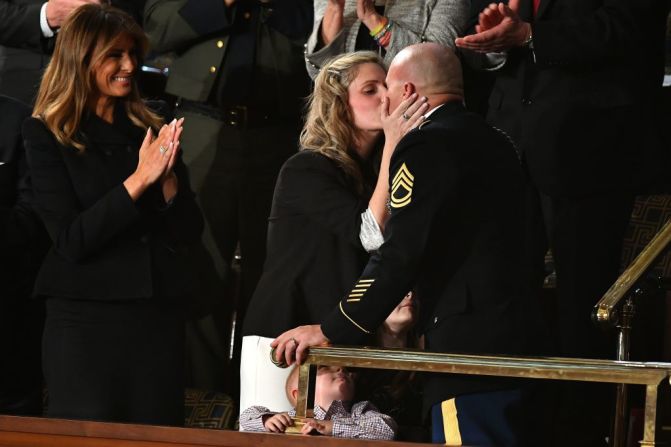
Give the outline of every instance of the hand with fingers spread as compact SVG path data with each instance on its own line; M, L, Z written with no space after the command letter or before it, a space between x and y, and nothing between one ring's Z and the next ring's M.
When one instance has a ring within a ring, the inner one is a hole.
M287 428L294 425L292 418L285 411L284 413L276 413L278 414L264 416L263 421L264 426L268 431L276 433L284 433Z
M333 436L333 420L325 420L307 419L304 425L301 429L301 433L305 435L311 434L311 433L316 431L318 433L325 436Z
M456 39L455 43L458 47L482 53L507 51L512 48L523 46L529 39L531 35L531 25L520 18L518 14L519 8L519 0L511 0L509 4L499 3L495 5L489 5L483 12L479 18L479 23L476 29L477 33Z
M400 140L406 133L421 123L425 119L424 115L429 109L429 105L426 97L419 97L417 93L414 93L401 102L393 112L389 113L389 98L384 98L381 110L381 119L385 136L385 151L393 151Z
M327 345L329 341L321 330L320 325L308 325L301 326L285 332L279 336L271 343L271 347L275 348L275 358L280 362L282 358L287 365L291 365L295 362L300 365L305 359L309 347L314 346Z
M343 28L343 18L345 2L344 0L329 0L326 7L322 21L321 28L321 38L325 46L328 45Z
M131 198L135 201L144 193L149 186L156 182L166 173L168 165L170 161L173 149L174 127L167 125L163 125L155 139L151 128L148 129L139 152L139 158L137 167L134 173L124 181L124 185L128 191Z

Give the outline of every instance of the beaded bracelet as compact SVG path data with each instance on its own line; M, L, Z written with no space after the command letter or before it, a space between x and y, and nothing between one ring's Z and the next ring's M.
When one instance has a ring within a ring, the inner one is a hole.
M380 47L382 47L386 48L389 44L391 40L391 31L388 31L385 35L380 38L377 42Z
M387 18L383 16L380 24L371 30L370 31L369 33L371 37L375 37L378 34L386 27L389 22Z
M385 25L379 32L372 36L374 40L378 41L380 39L388 32L392 25L392 24L389 20Z
M391 37L391 30L392 24L390 21L378 34L374 36L374 40L376 41L379 46L385 47L389 44Z

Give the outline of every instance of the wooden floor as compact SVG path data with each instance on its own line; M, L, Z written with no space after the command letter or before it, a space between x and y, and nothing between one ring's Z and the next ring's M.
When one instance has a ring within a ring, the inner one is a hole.
M0 447L155 447L162 446L169 447L206 446L229 447L286 447L290 446L343 447L353 446L362 447L406 447L429 446L433 444L427 444L381 441L363 441L311 436L253 433L241 433L235 431L169 427L67 420L5 416L0 416Z

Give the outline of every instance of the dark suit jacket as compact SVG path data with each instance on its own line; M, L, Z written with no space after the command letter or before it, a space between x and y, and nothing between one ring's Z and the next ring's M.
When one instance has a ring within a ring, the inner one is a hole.
M356 285L322 323L324 334L334 343L359 343L382 323L407 292L415 286L422 308L421 332L425 334L428 351L502 354L530 352L531 321L527 318L528 308L527 295L521 286L524 274L521 259L523 236L523 174L513 147L503 135L490 127L479 116L466 112L460 103L451 101L430 115L428 123L409 133L400 141L391 161L390 180L392 213L385 230L385 242L371 258ZM466 378L441 375L428 379L425 397L427 406L461 393L502 386L500 382L473 377Z
M263 273L249 306L243 326L243 335L257 335L274 337L289 329L300 325L317 323L330 312L360 273L368 258L359 238L361 215L367 207L370 193L359 194L335 162L320 154L309 151L302 151L292 156L284 165L277 180L269 221L266 259Z
M3 292L3 301L29 296L34 277L45 250L46 235L43 227L33 209L33 197L21 134L21 122L30 115L30 110L26 105L7 97L0 96L0 245L0 282Z
M664 69L664 34L667 2L659 0L541 0L537 18L532 18L532 0L522 2L520 14L524 20L533 21L533 50L519 49L511 51L506 65L499 71L489 104L489 122L510 134L524 154L533 180L540 190L552 196L575 196L603 191L628 190L638 186L640 178L634 175L644 169L659 169L661 152L669 149L661 145L658 110ZM648 171L643 177L653 177Z
M0 94L14 97L29 104L33 102L40 80L41 75L49 60L48 56L42 53L47 52L55 39L45 39L40 28L40 9L45 0L0 0Z
M199 241L203 221L190 187L185 167L180 159L174 168L179 180L179 191L171 205L164 204L159 185L151 186L135 204L121 183L136 169L139 149L145 130L133 125L119 106L115 112L115 125L110 125L92 114L84 118L81 128L87 147L83 154L74 148L61 146L38 118L28 118L23 127L26 149L33 179L37 210L53 242L53 247L46 256L35 285L35 295L80 299L118 300L157 297L185 297L195 285L193 274L184 255L190 244Z
M30 109L25 105L9 98L0 96L0 350L10 361L5 362L0 370L0 413L41 415L42 406L41 337L43 325L43 304L30 298L34 280L49 243L46 231L32 207L32 191L20 131L22 122L30 113Z

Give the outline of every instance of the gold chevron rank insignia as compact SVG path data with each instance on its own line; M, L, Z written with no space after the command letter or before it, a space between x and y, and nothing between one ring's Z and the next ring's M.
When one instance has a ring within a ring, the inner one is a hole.
M359 302L365 293L375 280L373 279L360 279L354 287L348 297L347 302Z
M414 183L414 177L410 172L405 163L404 162L393 178L392 182L390 206L394 208L400 208L410 204L412 197L412 190Z

